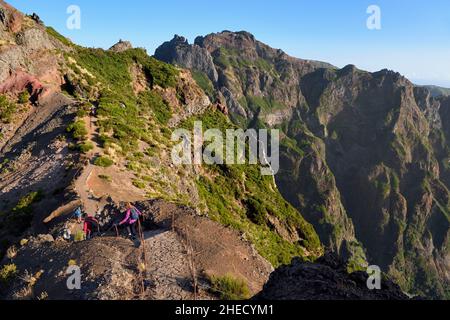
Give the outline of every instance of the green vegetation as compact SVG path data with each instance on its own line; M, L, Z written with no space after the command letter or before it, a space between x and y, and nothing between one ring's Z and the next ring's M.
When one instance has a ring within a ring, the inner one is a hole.
M134 179L136 180L132 180L134 181L132 182L134 186L140 189L145 189L146 187L146 186L145 182L141 181L142 180Z
M221 47L216 54L214 58L214 62L221 67L226 69L232 67L236 69L236 71L242 71L249 68L253 68L269 73L276 76L276 72L272 65L267 61L261 58L258 58L254 60L251 60L243 58L239 51L235 49L230 49Z
M65 45L67 46L71 46L73 45L71 41L59 33L53 28L51 27L47 27L46 30L49 35L55 38Z
M242 279L235 278L231 275L226 275L221 277L215 276L210 277L211 286L211 290L213 293L218 295L219 299L224 300L245 300L250 298L250 291L246 282Z
M71 133L73 138L77 140L85 140L87 139L88 131L83 120L77 120L69 125L66 130L67 130L67 132Z
M152 86L156 85L165 88L176 86L176 79L178 72L174 66L161 62L152 57L148 56L144 49L133 49L118 53L99 49L78 48L75 59L79 64L97 77L104 84L112 87L109 89L119 89L119 92L129 96L133 91L131 87L131 77L129 71L130 66L135 62L141 65L145 74L151 81Z
M0 121L6 123L10 123L12 120L13 115L17 112L17 108L16 104L10 101L9 100L6 96L2 95L0 95Z
M103 147L114 145L118 146L117 150L123 155L135 150L139 141L151 142L155 140L155 132L158 126L166 125L172 115L171 109L152 88L159 87L165 88L177 86L178 69L148 56L143 49L134 49L119 53L106 51L99 49L90 49L78 48L74 54L67 57L68 61L76 61L76 65L72 62L71 68L77 70L83 70L77 84L86 92L90 93L95 86L97 94L90 98L97 100L98 108L99 125ZM139 65L147 78L150 86L149 90L142 92L137 96L134 92L132 86L132 80L129 70L134 65Z
M267 219L269 212L268 212L266 207L263 202L262 202L258 199L250 198L244 201L247 208L247 217L254 223L258 225L264 225L267 223Z
M400 190L400 181L398 175L394 172L392 172L391 177L391 186L393 190L398 191Z
M20 235L24 231L31 226L31 222L33 217L33 204L37 203L43 199L43 194L40 190L36 192L31 192L25 196L20 199L17 204L12 210L12 211L6 218L6 224L8 229L12 231L16 235Z
M169 179L161 179L160 185L155 185L146 170L149 168L148 157L158 155L161 150L171 146L170 136L171 130L166 126L172 115L172 110L163 100L159 92L160 88L177 87L178 69L147 56L144 50L134 49L119 53L95 49L75 48L74 52L67 54L67 60L71 69L76 73L76 84L85 92L97 107L99 134L100 140L105 151L114 149L115 155L122 156L128 161L127 168L135 173L134 185L144 190L151 182L151 188L157 193L167 187ZM262 176L258 165L237 165L235 166L204 166L204 172L199 177L196 182L201 201L201 209L208 212L212 219L245 233L246 237L256 246L257 250L275 266L290 262L293 257L300 256L311 260L318 256L322 250L318 237L311 226L301 216L298 211L286 202L277 190L272 177ZM194 121L201 120L206 128L219 128L223 131L234 127L222 113L211 110L200 116L190 118L181 125L191 129ZM133 90L130 69L136 65L141 67L149 83L149 89L137 94ZM271 98L250 98L245 100L248 107L261 111L283 107ZM69 129L76 139L85 137L83 127L77 120ZM206 91L212 93L212 85L206 77L196 74L196 82ZM105 155L94 160L95 165L106 167L113 165L113 161ZM280 236L280 228L300 239L296 241ZM145 142L150 147L142 153L135 152L143 145L139 142ZM161 169L161 176L167 176L165 172ZM265 63L261 62L258 67L263 68ZM178 93L179 99L182 100L182 94ZM180 200L183 195L176 195ZM82 112L79 117L86 115Z
M280 145L283 147L293 151L299 155L301 157L302 157L306 154L305 153L300 146L299 148L297 141L294 139L290 138L287 136L285 136L281 141Z
M139 100L139 105L142 107L147 108L147 110L151 109L152 112L157 121L162 125L166 125L172 116L172 114L169 106L164 102L160 96L153 92L148 91L140 94Z
M437 86L430 85L428 86L422 86L428 89L434 97L446 96L450 96L450 89Z
M74 235L74 241L77 242L84 241L85 239L85 235L83 231L81 230L77 231Z
M8 286L12 280L14 280L18 273L17 268L15 264L6 264L8 265L4 265L0 270L0 284L4 286Z
M307 251L312 259L321 252L321 246L317 235L311 225L306 222L295 208L285 201L276 188L273 181L273 177L267 176L261 176L259 165L213 165L204 167L207 173L200 176L196 181L199 194L210 217L214 220L245 233L247 238L255 245L259 253L275 266L288 263L296 256L307 258ZM191 118L182 125L189 129L193 127L193 121L202 120L204 129L211 128L230 129L234 128L232 124L228 122L224 115L216 111L209 111L197 119ZM269 220L270 217L278 221L280 225L293 230L299 230L301 240L297 242L291 242L285 239L278 233L273 225Z
M84 103L84 104L80 106L77 112L77 117L81 119L89 115L91 108L91 104L89 103Z
M107 182L112 182L112 178L108 175L104 175L102 174L98 176L99 178Z
M255 96L247 96L243 105L244 106L245 106L254 112L260 112L271 111L285 108L285 106L281 103L272 98L263 97Z
M350 257L347 262L347 271L350 273L358 271L366 271L368 266L366 255L363 249L363 248L362 244L356 241L348 243L347 244L347 249L349 252L349 257Z
M4 158L0 163L0 172L4 171L2 170L5 169L6 169L6 167L10 161L8 158Z
M101 156L95 159L97 160L94 161L94 165L101 167L107 168L108 167L112 166L114 163L114 161L108 157L104 156Z
M197 71L192 71L192 75L197 84L209 97L212 101L214 99L215 91L213 83L211 81L205 73Z
M95 148L92 142L84 142L78 145L78 147L79 151L83 153L87 153Z
M28 91L26 90L24 91L19 95L18 100L19 103L22 104L28 103L30 99L30 95Z

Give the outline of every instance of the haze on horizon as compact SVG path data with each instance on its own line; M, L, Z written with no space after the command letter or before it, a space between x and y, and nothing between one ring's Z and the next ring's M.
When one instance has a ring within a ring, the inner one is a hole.
M426 84L450 87L450 2L446 0L423 1L419 0L351 0L340 3L324 0L315 1L299 0L262 1L250 0L244 2L236 0L221 1L195 0L190 1L168 0L161 2L138 0L122 3L103 0L92 1L84 0L35 1L23 0L7 0L11 5L28 14L36 12L48 26L53 27L76 43L84 46L108 48L120 39L130 40L134 46L145 47L151 55L157 47L177 34L185 36L192 42L196 36L227 30L236 31L244 30L254 34L257 39L275 48L279 48L294 57L324 61L340 67L353 63L360 69L375 71L386 68L400 72L416 84ZM70 30L66 27L67 9L72 4L81 8L81 30ZM369 30L365 24L369 16L366 11L371 4L381 8L381 30Z

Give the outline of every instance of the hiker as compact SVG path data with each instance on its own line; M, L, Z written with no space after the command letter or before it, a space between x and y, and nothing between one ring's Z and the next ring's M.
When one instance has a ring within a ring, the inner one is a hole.
M125 218L118 224L119 226L126 225L127 227L128 232L128 236L133 239L137 238L136 237L136 228L135 226L139 219L139 218L142 214L139 210L130 203L127 203L126 206L127 210L125 214Z
M81 224L82 220L83 211L81 206L80 206L73 212L72 217L73 218L75 218L78 224Z
M93 105L91 105L90 110L90 115L91 117L95 117L97 112L96 111L96 107Z
M71 240L72 234L70 229L67 225L67 223L64 227L62 235L64 240L65 239L67 241Z
M100 232L99 224L98 220L93 217L88 215L84 220L84 222L83 231L85 235L85 239L90 239L94 228L97 229L97 232Z

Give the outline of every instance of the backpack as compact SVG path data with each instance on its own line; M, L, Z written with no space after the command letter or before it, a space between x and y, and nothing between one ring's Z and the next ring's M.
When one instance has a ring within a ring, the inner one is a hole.
M90 223L92 227L98 228L100 225L98 220L93 217L90 217L90 216L85 219L85 222Z
M82 211L80 207L78 207L73 213L73 217L76 217L77 218L82 216Z
M131 207L131 220L135 220L135 221L139 219L140 216L138 211L137 209L133 207L132 209Z

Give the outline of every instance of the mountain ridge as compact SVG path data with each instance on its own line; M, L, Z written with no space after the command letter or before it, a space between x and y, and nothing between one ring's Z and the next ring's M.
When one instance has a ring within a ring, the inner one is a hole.
M417 87L399 73L386 69L372 73L360 70L351 64L341 69L320 67L304 60L287 57L275 49L262 45L247 33L225 32L198 38L193 45L176 46L175 42L167 42L161 46L167 51L172 44L174 54L164 57L158 48L154 57L191 69L195 72L203 72L202 67L183 64L183 57L188 56L193 47L202 49L208 60L213 60L219 80L209 79L216 88L216 99L226 101L232 121L244 127L267 127L280 129L284 137L280 173L276 176L277 184L285 198L302 212L317 230L323 243L350 260L352 267L363 264L367 251L369 262L379 265L399 282L406 291L415 291L422 295L430 294L429 289L440 297L448 293L448 256L449 222L445 214L449 199L447 174L448 141L445 135L447 123L447 98L434 98L429 90ZM421 254L428 257L427 263L421 259ZM420 279L422 273L426 274L426 280ZM357 189L361 195L355 195ZM441 227L436 226L438 220Z

